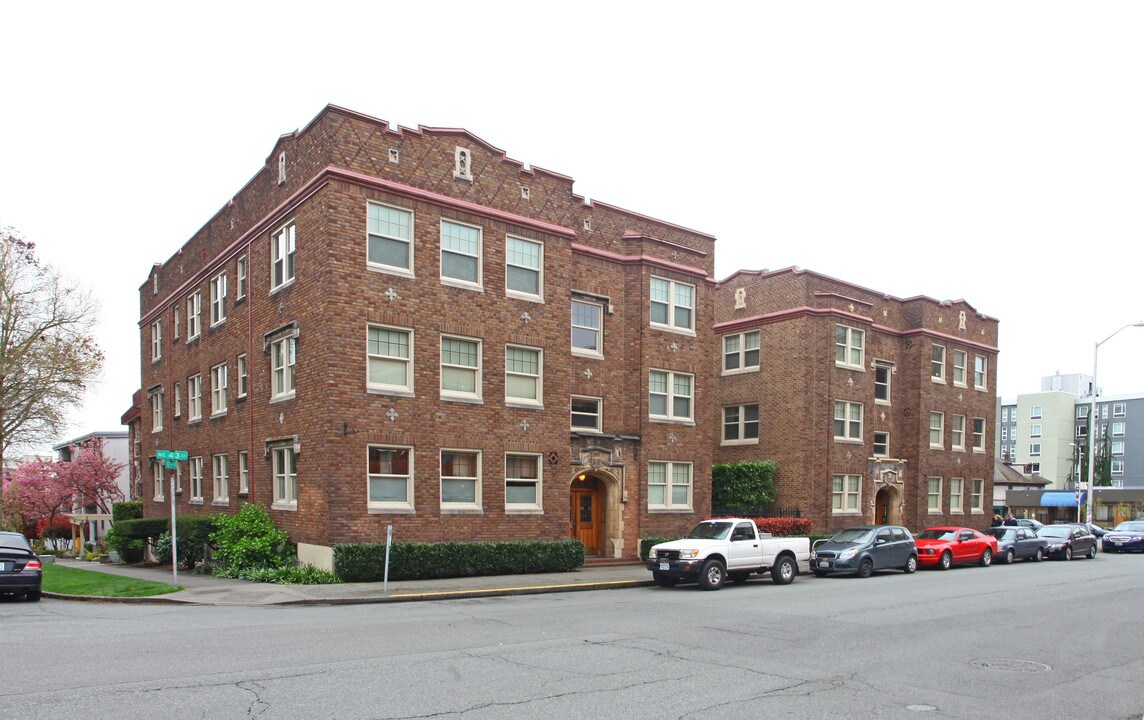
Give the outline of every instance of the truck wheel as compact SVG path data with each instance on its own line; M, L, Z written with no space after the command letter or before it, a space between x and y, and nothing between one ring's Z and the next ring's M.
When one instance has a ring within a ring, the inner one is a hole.
M660 587L673 587L678 584L679 580L676 578L657 572L653 572L652 575L654 583Z
M797 573L797 567L793 559L788 556L781 556L771 568L771 577L774 584L781 585L790 584L794 580Z
M748 572L736 571L734 572L729 572L728 576L731 581L736 584L742 584L746 582L751 574Z
M869 578L873 572L873 561L869 558L865 558L860 562L857 573L860 578Z
M716 559L709 559L704 564L699 575L698 582L701 587L706 590L718 590L724 583L726 576L726 572L724 564L720 561Z

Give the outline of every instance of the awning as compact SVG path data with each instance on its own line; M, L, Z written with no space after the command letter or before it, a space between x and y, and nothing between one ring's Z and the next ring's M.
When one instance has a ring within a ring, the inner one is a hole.
M1042 493L1040 504L1043 507L1076 507L1078 503L1077 495L1075 491L1050 491ZM1079 501L1080 505L1086 502L1086 492L1081 492Z

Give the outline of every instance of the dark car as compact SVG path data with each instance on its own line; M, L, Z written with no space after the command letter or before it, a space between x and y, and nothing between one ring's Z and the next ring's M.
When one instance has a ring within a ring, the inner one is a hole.
M1030 528L1036 531L1045 525L1034 519L1028 518L1015 518L1015 525Z
M28 601L39 601L42 593L42 564L24 534L11 532L0 532L0 594L22 594Z
M1051 557L1059 559L1070 560L1077 556L1083 556L1091 559L1096 557L1097 551L1097 538L1082 525L1047 525L1037 530L1037 535L1047 541L1046 553Z
M914 538L906 528L899 526L856 526L839 531L829 539L817 541L811 553L811 569L819 577L832 573L854 573L863 578L868 577L876 570L887 569L900 569L907 573L915 572L918 562L917 550Z
M1144 520L1123 521L1105 535L1102 542L1104 552L1144 552Z
M988 529L987 533L996 538L998 543L998 555L997 560L1006 564L1011 564L1017 559L1041 561L1046 553L1047 540L1038 536L1031 528L1020 526L996 526Z

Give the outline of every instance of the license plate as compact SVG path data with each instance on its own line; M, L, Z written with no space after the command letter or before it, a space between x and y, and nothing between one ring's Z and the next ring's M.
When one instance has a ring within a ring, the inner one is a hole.
M1114 545L1121 545L1125 542L1122 540L1114 540L1112 541Z
M830 567L830 561L828 560L820 560L818 564L819 568L826 568Z
M659 569L662 571L666 571L670 569L670 564L667 562L660 562L659 565Z
M10 567L10 563L4 562L0 562L0 572L7 572L11 570L14 566Z

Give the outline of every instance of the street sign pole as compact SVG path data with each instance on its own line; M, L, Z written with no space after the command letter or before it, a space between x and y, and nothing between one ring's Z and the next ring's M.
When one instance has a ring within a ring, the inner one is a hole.
M172 472L170 478L171 514L170 526L171 532L171 544L173 583L176 587L178 586L177 555L177 536L176 513L176 472Z

